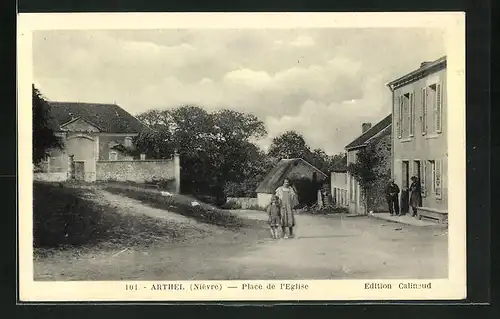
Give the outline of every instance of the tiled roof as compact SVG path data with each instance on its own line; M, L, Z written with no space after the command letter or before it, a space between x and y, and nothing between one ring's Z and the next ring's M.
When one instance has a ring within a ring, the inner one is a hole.
M305 163L309 166L314 170L326 177L326 175L318 169L306 161L300 158L294 158L292 159L283 159L278 162L270 171L259 185L256 190L257 193L274 193L277 187L279 187L283 182L288 173L294 165L296 165L301 161Z
M60 126L76 118L79 118L92 124L99 128L103 133L140 133L145 127L140 121L122 108L115 104L102 104L90 103L68 102L59 102L49 101L51 109L51 115L54 121L55 129L60 131Z
M359 147L364 146L366 142L377 134L379 133L390 125L392 124L392 114L390 114L387 116L379 122L357 138L346 146L345 148L346 150Z

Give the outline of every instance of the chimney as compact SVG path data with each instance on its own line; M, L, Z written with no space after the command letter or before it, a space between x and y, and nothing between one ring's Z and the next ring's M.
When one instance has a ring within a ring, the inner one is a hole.
M427 65L433 63L429 61L425 61L421 63L420 68L423 68L427 66Z
M363 123L362 126L362 134L363 134L372 127L372 124L370 123Z

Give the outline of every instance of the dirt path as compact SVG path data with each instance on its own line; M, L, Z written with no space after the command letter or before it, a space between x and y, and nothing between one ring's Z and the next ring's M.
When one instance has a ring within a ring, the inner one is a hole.
M116 256L106 251L88 253L72 259L63 255L36 261L35 266L36 278L50 280L173 280L276 279L407 278L432 278L447 277L447 238L445 229L434 227L414 227L385 222L367 217L353 218L297 215L296 239L270 240L267 228L257 226L235 232L197 222L187 217L147 206L138 201L102 191L100 199L116 206L123 214L142 214L161 219L168 219L185 228L189 237L189 229L204 230L203 237L195 237L182 243L164 243L150 247L133 247ZM259 220L266 220L266 213L255 211L235 211L234 213L242 217Z
M199 222L197 220L172 212L165 210L152 207L144 204L137 200L127 197L114 194L104 190L99 190L97 195L100 195L98 200L106 204L119 209L119 213L134 215L144 215L155 218L162 219L178 224L182 228L197 228L206 231L217 232L218 228L214 226Z

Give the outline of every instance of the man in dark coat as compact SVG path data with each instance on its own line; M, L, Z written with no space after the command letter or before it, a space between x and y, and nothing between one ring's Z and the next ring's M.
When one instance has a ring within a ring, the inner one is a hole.
M395 214L399 216L399 205L398 196L400 192L400 190L397 184L395 184L394 179L392 179L386 188L386 197L389 208L389 212L391 216Z

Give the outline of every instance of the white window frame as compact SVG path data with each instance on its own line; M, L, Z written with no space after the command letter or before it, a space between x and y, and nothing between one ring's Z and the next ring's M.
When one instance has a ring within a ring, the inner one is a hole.
M426 135L428 130L428 88L427 86L421 89L421 125L422 135Z
M426 160L421 160L421 171L422 169L421 176L421 189L422 197L426 197L427 195L427 170L428 164L427 166L428 161Z
M442 199L442 160L439 159L435 161L434 180L434 194L436 199Z
M414 91L408 93L409 95L408 105L409 129L408 133L409 137L414 137L415 129L415 95Z
M132 145L132 137L127 136L126 138L125 136L124 142L124 146L127 147L131 147Z
M431 171L431 191L433 195L436 195L436 160L428 160L429 163Z
M398 138L401 139L402 137L402 103L403 99L400 97L402 96L398 96L397 101L397 121L396 119L397 126L396 124L397 134Z
M436 88L436 92L434 106L434 131L437 133L442 133L442 119L443 97L443 87L441 82L438 82L435 84Z
M109 161L117 161L118 159L118 152L113 150L110 150L109 153Z

